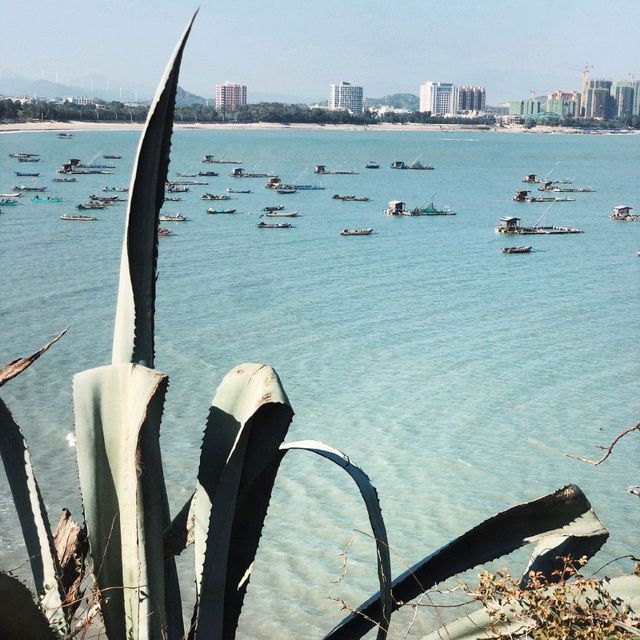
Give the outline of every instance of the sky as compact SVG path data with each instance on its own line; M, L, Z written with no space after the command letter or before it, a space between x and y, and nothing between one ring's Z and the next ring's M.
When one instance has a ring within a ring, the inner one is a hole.
M253 95L286 95L306 101L326 100L330 83L347 81L364 87L366 98L402 92L418 94L420 83L431 81L486 85L488 105L526 97L533 91L540 95L556 89L580 89L583 65L591 65L591 77L615 80L640 79L640 0L538 0L527 3L506 0L323 0L318 2L283 0L203 0L183 59L180 84L186 90L212 99L216 83L228 80L247 84L249 102ZM13 2L2 0L3 34L0 40L0 74L77 84L78 79L93 76L96 83L125 84L154 88L185 24L198 5L184 0L92 0L88 2L62 3L40 0Z

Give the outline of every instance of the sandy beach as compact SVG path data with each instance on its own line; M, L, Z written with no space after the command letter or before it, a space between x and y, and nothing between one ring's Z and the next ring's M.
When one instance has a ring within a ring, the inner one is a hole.
M290 124L259 122L261 123L176 123L173 127L177 130L274 130L297 129L309 130L382 131L442 132L469 131L477 132L488 131L516 133L551 134L620 133L638 135L640 131L591 131L574 128L539 125L528 130L522 125L497 126L452 124L429 124L409 123L401 124L383 123L371 125L294 123ZM66 122L38 121L25 123L0 123L0 133L31 132L51 131L55 132L78 131L101 131L142 130L142 123L70 121Z

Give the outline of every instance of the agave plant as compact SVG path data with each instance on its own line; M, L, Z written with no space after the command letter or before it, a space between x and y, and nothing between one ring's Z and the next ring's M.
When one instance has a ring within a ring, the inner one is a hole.
M592 555L608 536L580 489L570 486L535 501L512 508L488 520L432 554L393 581L388 542L377 494L367 475L344 454L318 441L284 442L294 413L276 372L266 364L241 363L225 376L214 396L205 427L198 472L191 497L173 520L170 516L159 439L168 376L154 369L154 312L159 212L163 203L179 65L195 14L182 36L161 81L140 140L131 182L122 255L111 364L76 374L73 385L78 467L85 523L74 527L66 514L58 530L73 531L73 546L56 545L24 440L7 407L0 400L0 447L31 562L38 604L12 576L0 574L0 595L12 590L12 600L0 596L0 632L20 628L21 638L71 637L78 616L86 623L92 611L76 611L85 564L85 526L94 584L105 632L110 640L234 638L276 475L283 457L290 451L309 451L340 466L353 479L365 505L375 540L379 587L377 593L346 617L326 638L359 638L375 628L378 639L387 636L392 612L442 580L531 542L538 542L530 567L550 574L557 555ZM191 622L185 630L175 557L189 544L194 544L196 600L191 607ZM32 356L0 369L0 385L23 370L56 341L60 335Z

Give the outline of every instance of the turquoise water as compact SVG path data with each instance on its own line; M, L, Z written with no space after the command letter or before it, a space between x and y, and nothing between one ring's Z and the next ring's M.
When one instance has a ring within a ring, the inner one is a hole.
M160 239L157 308L156 368L171 376L161 437L172 509L175 513L193 489L202 430L214 389L228 370L240 362L267 362L277 369L296 413L288 439L318 438L348 453L369 475L379 491L394 556L394 574L493 513L573 482L581 486L612 535L593 567L637 549L638 509L626 486L638 483L638 437L630 436L607 463L597 469L566 457L566 452L598 458L598 448L638 420L639 269L640 223L614 223L607 218L613 205L628 204L640 210L640 138L636 136L529 135L484 132L266 131L180 131L173 136L170 172L215 169L222 174L165 206L166 213L183 212L191 221L171 226L176 235ZM14 170L39 170L50 195L63 195L62 204L32 204L29 197L0 214L0 315L2 330L0 362L30 353L69 323L69 334L30 370L1 390L27 437L46 503L53 514L64 505L80 515L74 452L64 438L72 429L71 377L73 373L109 362L125 205L97 212L98 223L62 223L57 217L104 186L127 185L139 132L77 132L72 140L59 140L53 132L0 135L0 192L31 179L14 177ZM340 582L341 554L355 530L368 532L365 512L344 474L321 460L300 452L286 457L276 486L241 623L241 638L319 637L342 618L337 597L356 605L376 589L373 546L365 533L356 533L348 554L348 575ZM553 206L514 203L509 199L527 172L548 173L597 190ZM503 255L500 247L524 242L498 236L493 229L503 215L584 229L584 235L526 238L535 250L528 255ZM203 154L242 159L246 170L278 172L285 182L320 184L327 189L280 196L263 188L265 179L231 180L228 165L201 165ZM26 559L5 479L0 490L0 567L16 567ZM70 156L88 160L106 153L122 154L114 176L81 176L76 184L51 184L55 169ZM381 212L391 198L414 205L447 205L459 213L454 217L389 219ZM301 213L290 230L255 229L261 207L280 202ZM222 193L228 187L254 190L229 202L242 213L234 216L207 216L202 192ZM419 159L436 171L391 171L391 161ZM40 164L20 164L6 156L17 151L42 153ZM360 171L358 175L313 176L313 165ZM432 615L422 611L409 637L418 637L433 625ZM374 227L370 237L340 238L342 227ZM181 566L187 602L193 597L187 552ZM369 203L332 201L332 193L367 195ZM380 170L364 170L367 160L380 161ZM516 556L514 572L523 565L524 555Z

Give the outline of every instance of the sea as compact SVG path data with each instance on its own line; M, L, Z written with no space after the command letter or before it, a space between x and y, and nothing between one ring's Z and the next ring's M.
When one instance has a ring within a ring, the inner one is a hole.
M638 552L639 504L627 487L640 484L640 437L636 431L619 442L608 460L597 467L568 456L599 459L603 446L640 419L640 326L640 223L611 221L612 206L627 204L640 213L640 136L515 133L469 130L413 131L398 129L179 129L173 135L169 173L217 170L220 175L164 204L163 213L182 213L189 221L165 224L174 234L160 239L156 307L156 368L171 377L160 437L172 513L176 513L194 490L203 429L215 389L229 369L249 361L274 366L296 413L286 440L316 439L338 448L366 472L378 491L390 541L394 576L493 514L574 482L583 489L611 538L587 567L611 575L630 568L629 554ZM128 186L140 131L75 131L72 138L60 140L54 131L0 134L0 192L18 185L42 185L62 203L33 203L27 193L0 214L0 361L4 363L33 352L69 324L68 334L25 373L2 387L2 395L24 432L52 523L63 506L82 519L73 434L72 375L109 363L126 204L95 212L97 222L77 223L58 219L104 187ZM238 638L317 638L328 632L348 611L377 591L374 549L366 513L355 486L340 468L308 452L288 453L279 472L238 630ZM29 579L27 557L5 475L0 483L0 565ZM576 201L551 204L511 202L527 173L593 188L594 192L570 194ZM418 638L457 612L424 606L396 614L395 637ZM501 216L519 216L522 225L576 226L584 234L511 237L494 232ZM57 168L70 158L116 165L112 174L79 176L76 183L53 183ZM228 177L235 165L249 172L276 172L284 182L324 187L283 196L265 188L266 179ZM382 213L390 199L417 206L449 207L457 216L389 218ZM264 207L280 204L299 213L289 229L257 229ZM192 551L185 551L179 561L186 619L194 599ZM202 201L203 192L223 194L227 188L252 190L227 202ZM519 576L526 564L527 550L498 561ZM392 170L396 160L433 165L434 171ZM8 153L39 153L39 163L17 163ZM502 254L503 246L531 244L531 254ZM371 236L343 237L342 228L374 228ZM367 202L344 202L331 198L335 193L369 197ZM205 153L241 164L202 164ZM209 215L206 208L236 208L236 215ZM354 174L315 175L315 165ZM17 177L14 171L39 171L39 177ZM380 169L364 169L368 160L380 163Z

